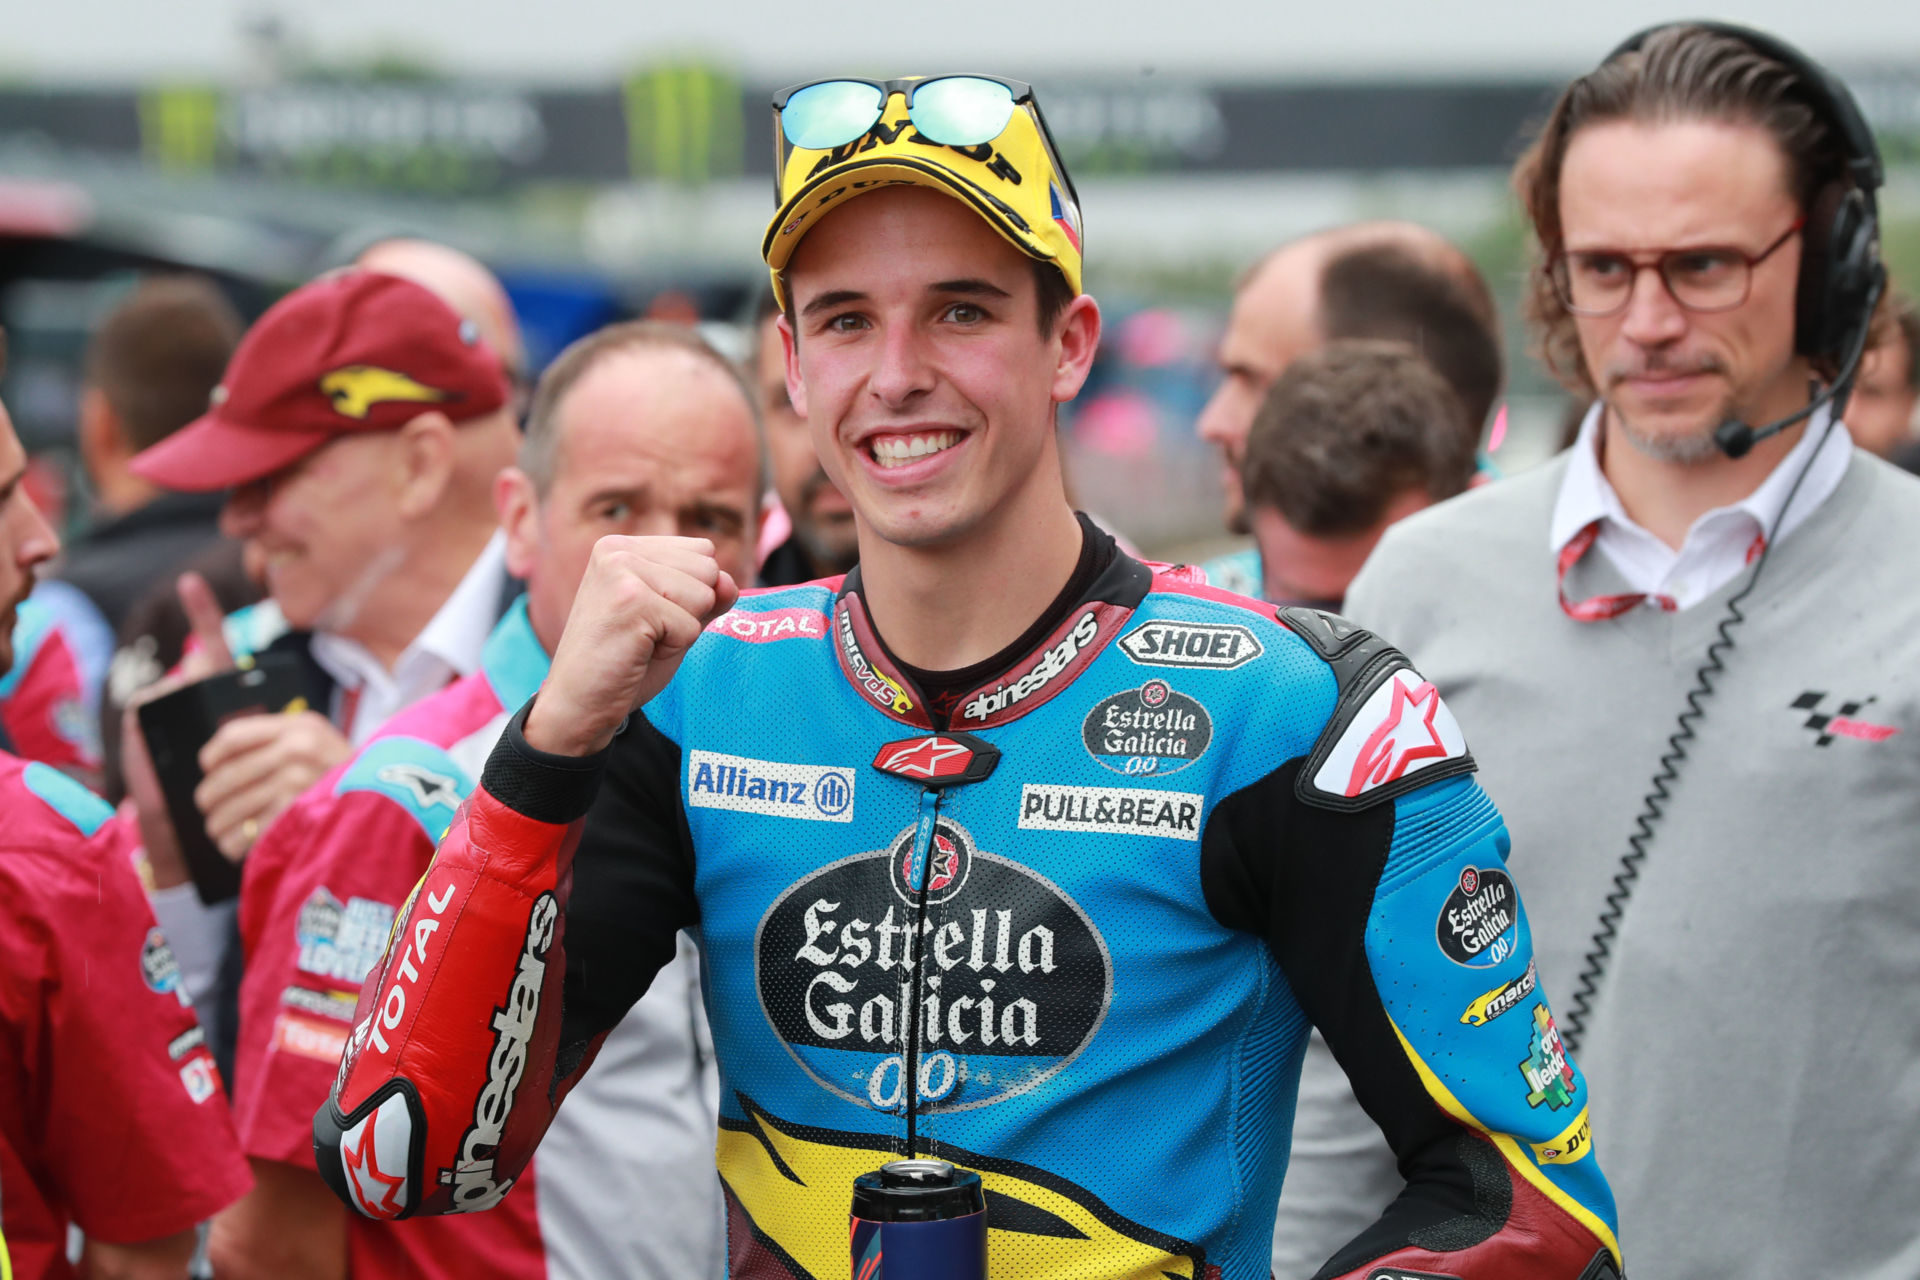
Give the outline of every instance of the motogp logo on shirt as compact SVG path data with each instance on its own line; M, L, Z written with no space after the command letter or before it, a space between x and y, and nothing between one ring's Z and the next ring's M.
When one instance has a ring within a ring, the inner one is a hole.
M1461 872L1458 883L1443 904L1436 923L1436 940L1443 953L1454 962L1467 967L1490 968L1514 955L1519 945L1518 898L1509 875L1502 869L1467 867Z

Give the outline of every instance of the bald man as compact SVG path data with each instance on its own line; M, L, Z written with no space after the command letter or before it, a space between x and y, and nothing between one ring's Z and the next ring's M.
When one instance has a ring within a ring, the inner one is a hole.
M1198 420L1198 434L1221 450L1225 525L1237 534L1248 532L1239 476L1248 431L1267 391L1291 362L1333 340L1359 338L1405 341L1417 346L1461 397L1465 420L1477 438L1502 379L1498 316L1490 291L1470 257L1437 233L1411 222L1365 222L1314 233L1273 250L1242 277L1218 356L1224 379ZM1261 578L1256 571L1250 578L1254 595ZM1237 583L1222 583L1236 590L1249 589Z

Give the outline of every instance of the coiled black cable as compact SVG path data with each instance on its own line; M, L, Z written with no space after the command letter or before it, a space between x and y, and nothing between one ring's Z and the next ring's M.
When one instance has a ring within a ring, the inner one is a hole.
M1747 583L1729 600L1726 614L1716 626L1717 638L1708 645L1705 661L1695 674L1695 681L1650 783L1613 880L1613 890L1607 895L1565 1017L1560 1020L1561 1039L1569 1052L1577 1050L1613 950L1625 909L1646 859L1656 824L1662 819L1699 722L1705 716L1705 702L1715 692L1714 680L1725 672L1724 657L1735 647L1734 629L1747 620L1740 606L1755 590L1775 546L1777 533L1813 464L1840 418L1837 403L1818 440L1802 465L1767 535Z

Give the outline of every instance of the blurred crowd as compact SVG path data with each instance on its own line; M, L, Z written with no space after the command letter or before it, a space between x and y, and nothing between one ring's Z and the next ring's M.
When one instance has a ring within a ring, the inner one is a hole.
M422 1274L715 1275L727 1246L713 1159L716 1078L691 942L613 1036L516 1193L488 1214L387 1224L348 1213L315 1171L310 1131L351 1029L359 989L506 719L540 685L595 541L608 533L705 537L736 582L775 586L844 574L856 559L856 522L795 409L772 297L724 349L691 325L620 321L529 370L509 299L483 263L438 243L390 239L291 292L248 326L215 284L184 274L142 279L91 334L74 436L93 506L64 547L31 506L21 446L0 414L0 1148L0 1221L15 1277L326 1277ZM1715 808L1740 809L1739 774L1828 812L1815 771L1848 754L1860 787L1913 789L1887 741L1904 732L1911 685L1798 649L1799 631L1858 627L1817 586L1889 551L1822 519L1870 507L1863 475L1920 516L1920 492L1864 455L1920 471L1920 312L1894 287L1881 296L1841 420L1823 411L1742 460L1717 454L1634 471L1605 414L1655 375L1681 378L1790 358L1751 318L1767 287L1794 297L1795 275L1767 275L1768 213L1732 187L1684 196L1711 213L1696 224L1622 211L1582 188L1562 139L1551 218L1529 206L1543 249L1528 322L1570 394L1563 453L1538 471L1503 479L1485 445L1502 420L1504 318L1473 259L1430 229L1396 221L1337 226L1273 248L1239 279L1218 352L1219 384L1192 427L1220 453L1221 525L1243 545L1202 567L1212 585L1273 603L1344 612L1405 648L1461 716L1508 824L1555 1004L1587 1011L1575 975L1610 984L1587 1036L1629 1242L1650 1201L1696 1195L1702 1211L1787 1211L1751 1173L1699 1168L1715 1143L1821 1171L1845 1162L1806 1099L1864 1088L1798 1052L1835 1025L1775 1028L1774 1070L1815 1077L1786 1084L1702 1050L1734 1020L1770 1019L1759 989L1676 995L1729 910L1766 938L1848 927L1844 907L1889 951L1915 951L1915 887L1834 866L1842 850L1689 819L1637 844L1650 882L1612 881L1645 794L1723 788ZM1308 1052L1274 1247L1275 1275L1309 1277L1393 1198L1401 1175L1317 1038ZM1732 675L1707 685L1706 724L1737 703L1805 743L1700 743L1701 774L1680 776L1663 741L1721 658ZM1701 237L1744 247L1746 291L1728 307L1692 306L1682 264L1596 251L1681 249ZM1743 569L1798 541L1812 565L1775 568L1738 651L1707 649ZM1684 1128L1697 1094L1727 1089L1777 1145ZM1795 953L1837 997L1867 961L1822 931ZM1605 336L1592 297L1607 269L1630 276ZM1889 1059L1912 1039L1912 998L1852 1015L1901 1021ZM1887 1125L1912 1135L1911 1078L1894 1076ZM1910 1189L1912 1157L1866 1143L1889 1181ZM1617 186L1646 159L1589 155ZM1867 839L1911 842L1880 810ZM1554 348L1554 326L1578 322L1583 346ZM1546 137L1515 181L1531 194ZM1125 540L1127 512L1091 513ZM1601 229L1575 245L1576 216ZM1644 935L1695 935L1682 949Z

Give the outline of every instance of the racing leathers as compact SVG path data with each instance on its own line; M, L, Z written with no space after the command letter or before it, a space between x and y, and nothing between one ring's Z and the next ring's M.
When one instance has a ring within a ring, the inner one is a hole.
M1451 715L1396 650L1329 614L1265 607L1115 554L1089 586L1056 600L1042 638L932 717L925 693L879 642L857 577L753 594L708 627L672 680L596 758L539 753L511 722L364 987L333 1095L314 1119L318 1165L344 1197L346 1163L377 1159L408 1214L478 1210L499 1202L605 1035L668 959L678 929L699 929L723 1087L718 1150L732 1277L844 1276L851 1179L912 1148L982 1173L994 1277L1265 1277L1302 1044L1317 1024L1398 1155L1408 1190L1318 1274L1594 1279L1618 1274L1612 1199L1593 1152L1584 1079L1564 1052L1534 972L1527 923L1504 863L1508 842Z

